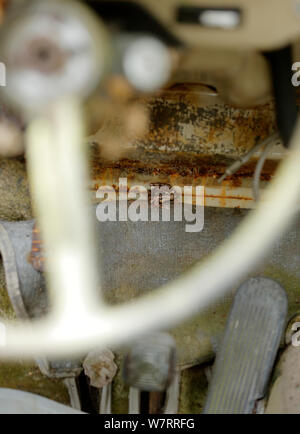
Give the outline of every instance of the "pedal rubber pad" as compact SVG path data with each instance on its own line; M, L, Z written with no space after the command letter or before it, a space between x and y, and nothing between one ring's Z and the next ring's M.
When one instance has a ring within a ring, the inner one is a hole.
M248 414L253 412L256 401L263 397L274 363L284 328L287 312L287 299L285 291L277 282L264 278L253 278L246 281L237 291L227 323L223 340L217 354L213 370L213 374L204 411L205 414Z

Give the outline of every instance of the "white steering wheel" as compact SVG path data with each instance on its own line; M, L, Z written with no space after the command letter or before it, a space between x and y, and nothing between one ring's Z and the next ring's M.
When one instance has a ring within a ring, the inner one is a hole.
M152 330L170 327L201 311L224 294L261 259L290 223L297 212L300 193L300 126L299 121L289 150L270 187L257 207L243 222L230 239L223 243L214 254L196 266L185 275L156 292L122 306L110 307L98 296L100 277L98 271L91 220L89 215L88 196L86 190L88 183L87 154L83 139L84 135L80 99L76 97L67 97L60 100L56 94L50 105L32 119L27 132L27 153L28 169L35 212L42 233L47 259L47 282L50 295L51 313L42 320L17 324L5 323L6 339L1 351L1 357L17 357L28 358L44 356L55 357L65 357L85 353L94 347L116 346ZM23 88L16 74L15 81Z

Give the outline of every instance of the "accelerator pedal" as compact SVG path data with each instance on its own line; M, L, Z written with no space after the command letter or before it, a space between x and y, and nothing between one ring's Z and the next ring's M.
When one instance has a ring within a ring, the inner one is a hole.
M284 290L277 282L264 278L253 278L246 281L238 290L234 300L232 309L227 322L224 338L217 354L214 366L212 380L209 387L207 400L204 410L204 414L249 414L253 412L257 401L263 397L274 363L284 328L287 312L287 298Z

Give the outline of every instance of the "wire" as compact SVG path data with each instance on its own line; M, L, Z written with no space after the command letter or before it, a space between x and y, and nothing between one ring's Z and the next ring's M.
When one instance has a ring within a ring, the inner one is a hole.
M270 138L263 151L257 163L255 171L253 178L253 185L252 183L253 190L253 194L255 201L259 201L260 191L260 180L261 174L267 158L274 144L273 139L274 138Z
M254 154L269 143L269 141L273 141L279 138L279 137L278 133L275 133L263 141L257 144L247 153L243 156L238 159L231 165L226 169L224 174L218 179L218 183L222 183L227 177L232 175L237 172L240 168L250 160Z

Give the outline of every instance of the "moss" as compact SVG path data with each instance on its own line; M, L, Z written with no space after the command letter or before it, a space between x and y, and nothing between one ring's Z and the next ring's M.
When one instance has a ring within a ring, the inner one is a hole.
M8 363L0 362L0 388L7 388L24 391L37 394L63 404L70 405L69 397L67 389L61 380L50 379L42 375L37 367L32 364L20 362Z
M123 303L127 303L137 298L142 297L143 294L139 293L138 289L130 287L124 286L123 287L113 288L104 292L104 297L107 304L112 305L119 305Z
M208 383L205 373L205 368L209 365L203 364L205 365L199 365L182 371L181 380L179 406L179 414L186 414L201 413L206 399ZM116 354L116 358L115 360L119 368L112 385L112 414L128 414L129 388L124 383L122 376L122 366L123 356L120 354Z
M123 356L119 354L116 354L115 361L118 367L117 373L113 381L112 388L112 414L128 414L129 388L124 384L122 376L122 364Z
M188 369L182 372L180 393L179 406L178 414L197 414L202 413L205 402L207 393L208 383L205 373L206 364Z
M6 288L6 284L5 275L3 264L0 256L0 317L4 318L5 319L15 319L15 315L12 307L10 301Z
M19 361L12 363L8 363L0 360L0 388L9 388L34 393L64 404L70 405L69 395L67 389L61 380L51 379L43 376L37 367L32 364ZM15 317L6 289L5 275L3 265L0 259L0 317L11 320L15 318Z
M0 220L14 221L27 220L32 219L32 212L26 168L26 164L24 158L8 159L0 159Z
M300 278L280 268L272 266L267 266L264 270L263 275L266 277L272 278L282 285L282 287L286 290L288 298L288 316L289 318L295 314L300 311Z
M214 306L191 320L171 330L170 333L175 339L177 346L177 362L179 366L188 366L203 363L213 358L215 352L224 330L227 318L228 312L231 306L232 298L228 297L225 301Z

